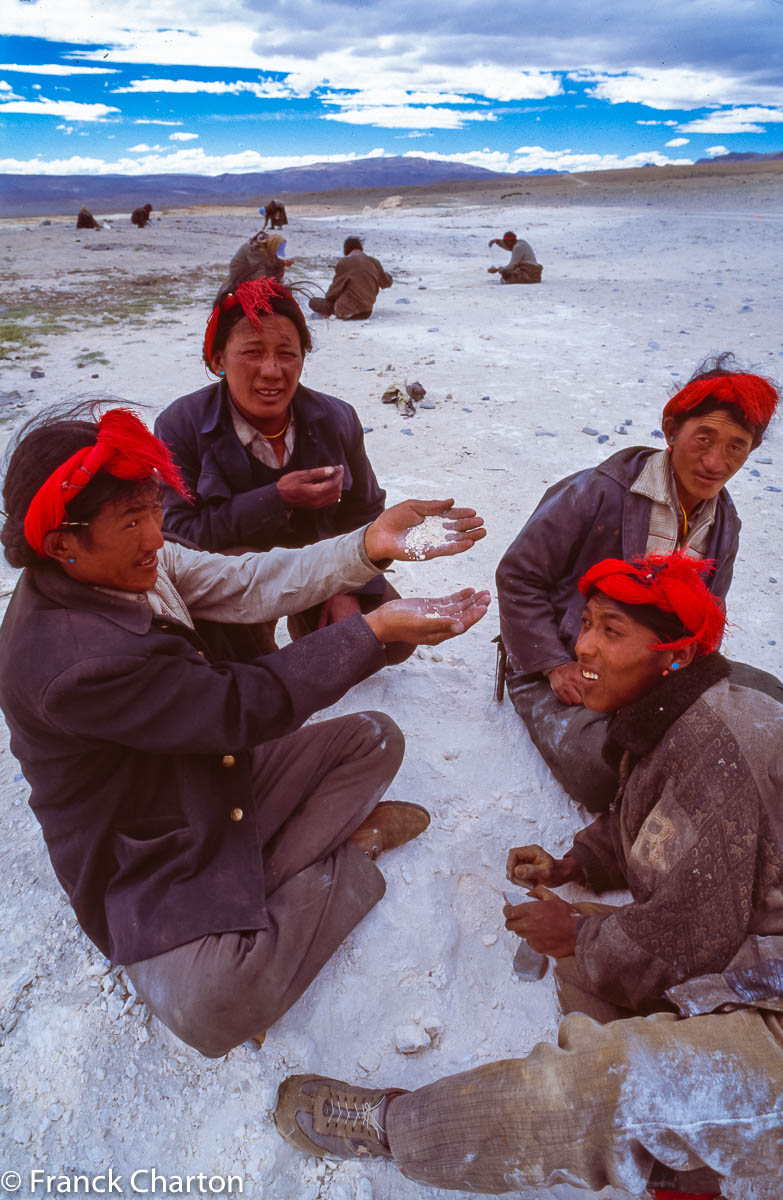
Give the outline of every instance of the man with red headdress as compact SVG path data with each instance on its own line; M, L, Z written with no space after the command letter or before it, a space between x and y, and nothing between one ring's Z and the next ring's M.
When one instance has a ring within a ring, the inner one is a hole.
M399 600L344 620L267 657L245 661L220 646L220 628L274 618L368 581L393 558L409 558L404 537L429 514L443 514L450 532L431 555L462 552L481 535L479 518L446 502L404 502L354 532L309 547L228 558L182 547L162 538L162 485L183 493L185 484L166 449L131 412L111 409L97 421L49 416L22 431L5 478L2 540L8 562L23 569L0 631L0 700L55 870L84 931L107 957L125 966L139 996L183 1040L213 1057L262 1032L295 1002L348 933L385 892L374 858L422 833L429 816L418 804L378 803L402 761L403 736L383 713L361 713L300 728L316 712L336 702L352 685L383 667L386 642L437 642L464 630L485 614L488 595L466 591L441 601Z
M321 1075L292 1076L281 1085L275 1117L279 1133L304 1153L393 1159L407 1177L431 1186L487 1194L517 1193L565 1182L596 1192L608 1185L661 1200L708 1200L719 1197L722 1179L779 1178L783 1162L783 849L783 707L762 693L731 683L727 662L716 652L724 626L723 607L702 582L703 564L680 554L642 558L633 564L605 559L579 582L584 612L576 651L589 708L613 713L606 750L620 766L621 787L612 810L579 835L561 860L537 846L519 846L508 853L507 876L533 899L505 905L506 927L558 962L556 978L564 1012L557 1047L540 1043L524 1058L491 1063L414 1090L358 1087ZM563 900L548 888L578 883L596 892L628 888L631 901L618 907Z
M583 683L574 654L583 607L577 581L596 562L608 557L628 560L643 553L665 553L681 549L694 558L708 560L707 587L723 600L730 585L741 525L726 485L760 443L779 401L775 388L760 376L731 369L730 356L723 355L710 367L701 371L665 405L662 422L666 450L637 446L617 452L600 465L569 476L549 488L498 566L497 579L502 643L508 656L508 692L536 747L566 791L591 811L605 810L616 788L616 774L601 758L607 718L583 707ZM734 680L765 690L783 703L783 687L774 676L743 664L732 663Z

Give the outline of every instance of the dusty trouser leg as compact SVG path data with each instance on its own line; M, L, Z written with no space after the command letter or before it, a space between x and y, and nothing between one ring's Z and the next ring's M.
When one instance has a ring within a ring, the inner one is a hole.
M313 632L318 629L322 605L317 604L299 613L293 614L287 618L287 629L292 640L296 640ZM358 593L356 597L362 614L372 612L383 604L393 600L400 599L400 595L388 580L384 580L385 587L383 593ZM399 642L385 644L384 651L387 665L397 665L411 656L417 646Z
M152 1010L179 1038L213 1058L268 1028L298 999L347 935L383 895L386 883L374 862L345 840L375 807L399 768L405 742L394 721L381 713L360 713L307 727L254 750L254 783L259 807L258 826L263 848L268 925L265 929L212 934L126 968L137 992Z
M618 777L603 759L602 752L610 715L593 712L580 705L568 706L559 702L544 676L522 676L509 667L506 678L507 691L533 742L557 780L572 798L592 812L606 811L618 788Z
M533 284L541 282L543 268L540 264L522 263L512 267L500 267L501 283L508 284Z
M327 317L334 314L334 304L324 298L314 297L308 301L309 307L312 311L320 315Z
M731 683L736 685L750 688L768 695L783 704L783 683L774 675L748 664L729 660L730 673L728 678Z
M539 1044L526 1058L491 1063L392 1099L385 1114L389 1145L399 1167L408 1178L440 1188L498 1194L563 1183L594 1190L613 1185L637 1196L644 1191L656 1160L677 1171L709 1168L725 1179L775 1178L783 1165L783 1032L778 1015L740 1009L734 1013L683 1018L662 1014L599 1025L583 1016L566 1016L559 1029L558 1046Z

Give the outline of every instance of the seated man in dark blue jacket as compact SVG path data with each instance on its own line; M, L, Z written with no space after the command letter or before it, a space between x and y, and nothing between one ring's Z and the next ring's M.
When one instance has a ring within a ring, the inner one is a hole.
M195 499L194 506L170 491L165 499L165 528L206 550L228 552L244 549L265 550L275 546L301 547L360 527L383 512L385 497L365 451L362 428L354 408L338 398L303 387L299 382L305 355L312 345L304 316L292 295L273 280L265 279L243 283L219 297L208 326L204 344L204 360L220 381L176 400L158 418L154 431L169 446ZM294 638L398 596L381 574L363 588L329 597L324 603L289 618L289 629ZM389 661L396 662L409 655L410 647L389 648ZM274 649L273 628L266 631L266 650Z
M667 444L664 452L637 446L614 454L606 462L563 479L548 490L498 566L497 579L502 642L508 657L508 692L531 737L557 779L571 796L592 811L606 809L616 789L616 774L602 760L607 718L582 706L582 676L574 652L584 610L577 580L602 558L630 559L640 554L667 553L679 549L714 563L706 581L712 593L724 600L731 581L741 524L725 485L760 443L778 402L777 391L761 377L726 369L727 356L721 356L713 369L700 371L664 408L662 426ZM783 687L775 677L742 664L732 663L732 681L763 690L783 702Z

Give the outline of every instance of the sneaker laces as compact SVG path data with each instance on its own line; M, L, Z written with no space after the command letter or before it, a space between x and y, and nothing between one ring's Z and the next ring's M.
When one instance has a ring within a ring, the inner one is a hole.
M337 1135L348 1136L367 1135L372 1136L384 1146L388 1145L385 1128L379 1123L379 1112L386 1098L384 1094L373 1104L367 1099L359 1101L348 1094L331 1094L324 1102L324 1116L326 1120L326 1132L332 1132L332 1125Z

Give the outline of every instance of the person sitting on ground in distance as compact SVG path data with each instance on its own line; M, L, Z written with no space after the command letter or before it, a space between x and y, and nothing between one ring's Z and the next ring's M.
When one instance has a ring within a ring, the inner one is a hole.
M328 317L333 315L344 320L368 319L371 315L379 290L391 287L393 282L391 275L387 273L379 261L365 253L361 239L352 235L344 241L343 256L336 265L334 277L324 298L310 298L309 305L311 310L322 316Z
M407 501L386 511L362 529L303 548L226 558L163 541L161 482L181 492L185 487L168 452L131 412L114 409L95 420L49 419L27 427L13 452L5 479L3 543L8 561L23 570L0 631L0 700L55 870L85 933L111 961L122 964L146 1005L184 1041L213 1057L262 1032L295 1002L352 928L382 896L385 882L372 859L420 834L428 823L427 811L414 804L378 804L401 762L404 738L393 721L382 713L360 713L301 728L311 715L333 704L356 683L383 667L385 642L437 643L464 631L484 615L490 597L469 588L440 600L398 600L319 632L272 655L248 662L213 656L217 625L273 618L362 585L393 559L407 559L406 536L427 514L444 516L445 539L427 557L464 552L484 533L473 511L442 502Z
M511 251L511 257L507 266L498 268L494 266L488 267L488 273L500 273L502 284L527 284L540 283L543 269L536 259L535 253L529 243L523 239L519 239L512 231L507 231L501 239L493 239L488 243L489 247L498 245Z
M101 227L92 214L84 205L77 215L77 229L95 229L99 230Z
M272 199L258 211L264 213L264 222L263 229L265 231L268 223L272 230L281 229L288 223L286 211L284 205L276 199Z
M261 231L240 247L229 262L228 279L220 291L231 290L232 284L265 277L272 278L282 284L286 267L291 266L294 260L285 258L286 240L281 234L275 233L268 235Z
M238 548L262 550L275 546L300 547L359 528L382 513L385 497L366 453L361 424L354 409L342 400L301 385L300 375L312 341L302 312L291 293L270 279L259 279L220 295L207 327L203 351L204 361L220 380L174 401L156 420L155 433L170 447L195 503L169 490L165 499L166 529L205 550L231 552ZM366 612L399 595L381 573L363 586L331 597L289 618L289 631L294 638L361 611ZM273 627L258 631L259 650L275 648ZM400 661L411 653L409 645L390 649L390 661Z
M138 207L133 210L130 218L133 224L140 229L145 227L150 221L150 217L152 210L152 206L148 203L142 207Z
M554 859L537 845L511 850L506 870L513 883L532 889L533 902L505 906L506 925L539 952L557 958L572 983L556 1046L539 1044L526 1057L490 1063L413 1091L356 1087L316 1075L292 1077L281 1085L275 1119L280 1134L306 1154L391 1157L408 1178L435 1187L497 1195L563 1183L597 1192L610 1185L637 1196L647 1186L656 1197L719 1196L722 1178L778 1178L783 1165L783 921L783 707L762 693L732 684L727 663L717 652L723 629L723 608L698 577L705 565L681 554L599 563L581 579L584 612L577 653L585 684L585 703L597 711L614 712L606 749L621 765L622 789L615 808L581 833L563 859ZM570 881L600 890L630 888L631 903L590 913L547 890Z
M617 452L600 465L569 476L550 487L499 564L497 575L501 636L508 655L508 692L534 743L559 782L571 796L592 811L604 810L615 792L617 775L600 757L608 719L582 706L583 679L573 654L583 606L577 580L589 567L607 556L628 559L640 554L684 549L691 556L711 560L706 584L717 597L725 598L732 576L741 523L725 486L759 444L779 400L775 390L764 378L732 370L733 356L725 354L704 365L664 408L662 421L666 450L636 446ZM761 688L783 701L783 689L774 676L739 663L732 663L733 681Z

